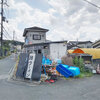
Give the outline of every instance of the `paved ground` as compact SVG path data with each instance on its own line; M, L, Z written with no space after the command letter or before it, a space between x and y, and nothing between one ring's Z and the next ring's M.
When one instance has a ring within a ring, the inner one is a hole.
M0 60L0 78L4 78L1 76L7 76L10 72L14 66L15 63L14 54L2 60Z
M0 93L0 100L100 100L100 76L98 75L96 75L90 78L79 79L65 80L59 79L56 83L52 84L46 84L36 85L32 85L32 86L28 84L19 82L11 82L7 80L7 77L2 78L4 77L2 76L8 76L8 72L12 69L15 63L13 56L12 56L0 61Z

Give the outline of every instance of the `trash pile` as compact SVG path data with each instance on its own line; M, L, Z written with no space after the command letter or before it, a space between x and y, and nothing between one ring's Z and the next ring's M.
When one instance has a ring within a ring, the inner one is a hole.
M62 64L62 60L60 59L56 59L55 62L54 62L48 58L47 59L44 55L42 61L42 67L43 65L42 70L41 81L44 81L49 83L53 83L58 80L59 75L60 76L63 76L67 78L76 76L80 74L80 69L77 67L66 65ZM44 75L45 73L45 79L44 77L43 73Z

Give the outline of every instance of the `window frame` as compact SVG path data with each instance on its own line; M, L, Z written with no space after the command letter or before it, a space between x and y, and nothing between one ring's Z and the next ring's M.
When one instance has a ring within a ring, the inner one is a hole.
M41 35L37 34L33 34L33 40L41 40ZM38 36L40 37L36 39L35 36L39 37Z

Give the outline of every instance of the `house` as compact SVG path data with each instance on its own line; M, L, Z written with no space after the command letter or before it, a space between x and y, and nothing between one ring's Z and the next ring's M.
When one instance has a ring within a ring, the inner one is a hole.
M67 51L71 54L88 54L92 56L93 62L95 64L100 64L100 49L98 48L78 48L74 50L69 50Z
M92 48L92 42L90 41L69 41L67 46L68 50L70 49L83 48Z
M46 40L46 32L50 31L47 29L42 28L38 27L32 27L30 28L26 28L24 31L23 35L25 38L24 52L34 53L38 54L36 53L41 53L45 56L49 57L53 60L57 59L61 59L62 57L63 56L67 54L67 41L50 41Z
M45 43L46 41L46 32L50 31L47 29L42 28L38 27L31 27L29 28L25 28L24 31L23 35L25 38L25 44L28 45L26 44L40 43Z
M100 40L95 41L92 45L93 47L94 48L100 48Z

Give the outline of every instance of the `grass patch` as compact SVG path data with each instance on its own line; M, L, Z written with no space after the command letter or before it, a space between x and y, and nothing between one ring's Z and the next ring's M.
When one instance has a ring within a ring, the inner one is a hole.
M93 74L90 72L83 72L85 73L80 73L80 75L73 77L76 78L80 78L91 77Z
M65 78L64 76L64 79L68 80L75 79L79 79L87 77L92 77L94 75L90 72L85 72L83 73L84 72L80 73L80 75L73 77Z

